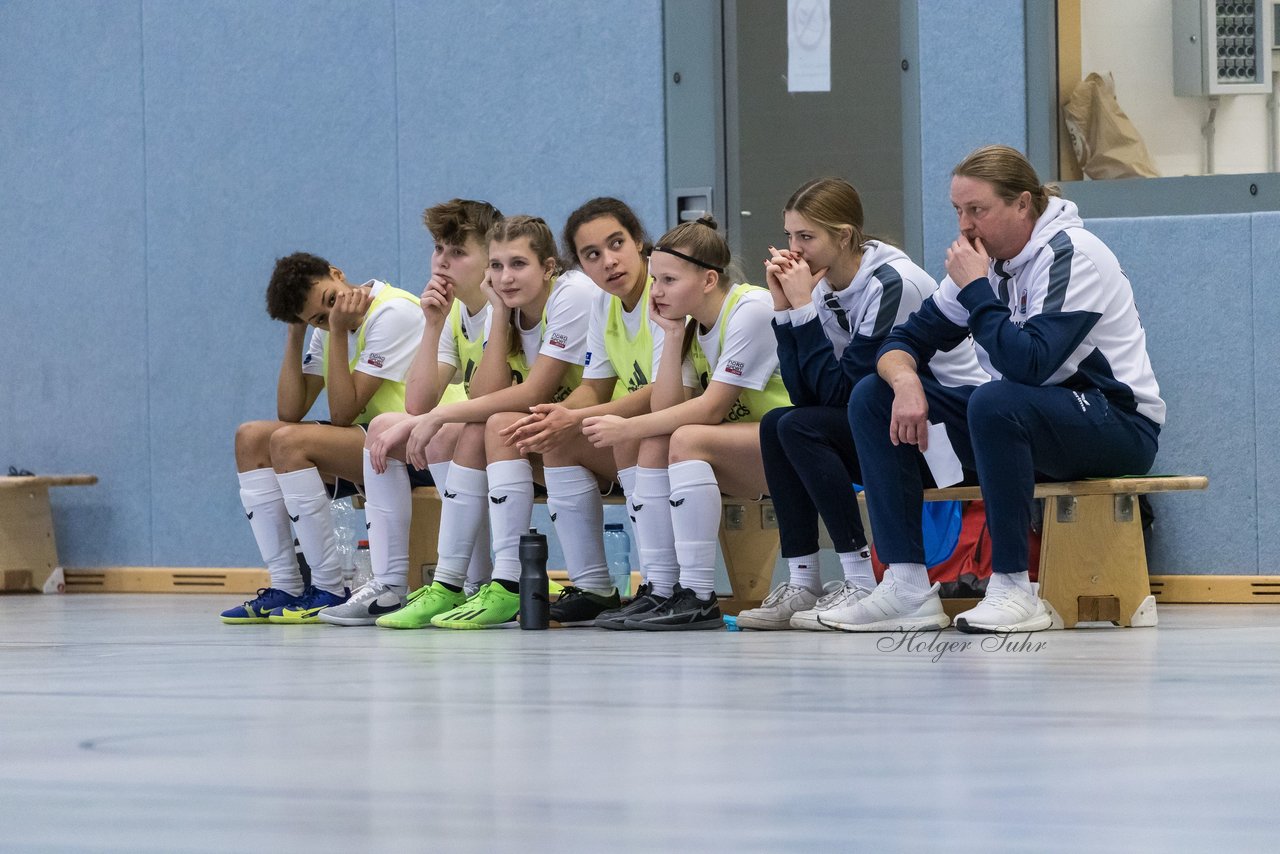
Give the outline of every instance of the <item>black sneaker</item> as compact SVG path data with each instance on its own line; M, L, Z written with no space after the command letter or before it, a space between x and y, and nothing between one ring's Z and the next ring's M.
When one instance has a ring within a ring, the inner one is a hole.
M608 596L603 596L571 586L565 587L557 599L550 607L550 620L563 627L584 626L591 626L599 614L619 608L620 599L616 589Z
M602 613L595 618L594 627L612 630L623 630L632 628L624 624L627 619L649 614L666 602L668 597L664 597L654 592L653 584L645 583L638 588L635 597L626 605L620 608Z
M652 631L703 630L724 629L723 616L718 606L718 601L713 591L708 601L700 600L694 590L682 588L678 583L674 586L672 596L654 611L625 620L625 628Z

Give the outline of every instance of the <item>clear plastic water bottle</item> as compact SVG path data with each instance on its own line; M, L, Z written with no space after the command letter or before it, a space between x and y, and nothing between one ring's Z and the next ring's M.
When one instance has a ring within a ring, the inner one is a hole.
M353 589L354 579L354 555L357 535L356 524L356 513L348 497L331 502L331 512L334 526L335 546L342 572L344 584L348 589Z
M373 579L373 574L368 540L359 540L354 555L354 570L352 590L357 589Z
M604 544L607 565L611 580L621 597L626 598L631 595L631 569L630 560L631 546L629 537L622 523L606 523L604 527Z

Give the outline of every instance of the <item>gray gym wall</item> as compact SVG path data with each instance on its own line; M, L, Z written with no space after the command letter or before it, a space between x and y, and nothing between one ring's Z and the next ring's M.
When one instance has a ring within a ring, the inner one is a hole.
M430 243L418 220L422 206L453 195L482 195L507 210L540 213L556 226L587 196L612 192L632 202L655 234L666 225L661 1L575 0L532 6L522 2L260 2L10 0L0 7L0 247L7 268L0 462L48 472L94 472L104 479L98 487L53 491L62 558L68 566L128 565L248 566L259 562L236 497L231 442L237 422L271 416L282 329L262 312L262 291L275 257L301 247L321 252L357 278L381 276L413 289L424 279ZM1157 572L1277 573L1276 502L1277 330L1280 301L1270 283L1280 265L1280 215L1268 213L1126 218L1110 211L1089 221L1114 248L1133 281L1170 413L1157 469L1210 475L1210 493L1159 497ZM905 116L909 211L918 204L919 261L936 276L954 227L947 191L949 169L970 149L988 142L1028 144L1022 0L904 0L907 107L918 99L918 114Z

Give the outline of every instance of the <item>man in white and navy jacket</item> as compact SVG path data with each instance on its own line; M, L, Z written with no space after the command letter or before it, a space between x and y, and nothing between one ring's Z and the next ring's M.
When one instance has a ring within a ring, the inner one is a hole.
M857 384L848 411L863 471L878 554L890 565L883 582L836 626L853 632L944 628L949 622L923 564L920 517L925 480L931 472L939 486L975 476L983 491L992 546L993 575L982 603L956 618L956 627L967 632L1021 632L1048 629L1051 619L1028 579L1028 536L1036 479L1064 480L1146 473L1154 459L1165 410L1146 350L1146 341L1129 283L1112 252L1084 227L1074 203L1053 197L1023 155L1002 145L976 150L953 171L951 194L961 234L947 251L947 277L917 313L891 333L879 353L877 373ZM918 371L935 350L949 347L971 333L980 362L995 380L977 388L946 389Z

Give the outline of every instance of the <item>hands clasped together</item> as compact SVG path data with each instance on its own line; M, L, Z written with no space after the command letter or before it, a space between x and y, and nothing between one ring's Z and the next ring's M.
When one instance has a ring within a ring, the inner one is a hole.
M779 249L769 246L770 257L764 261L766 280L773 302L774 311L780 311L798 308L810 304L814 288L827 272L826 267L813 272L804 258L789 249Z

